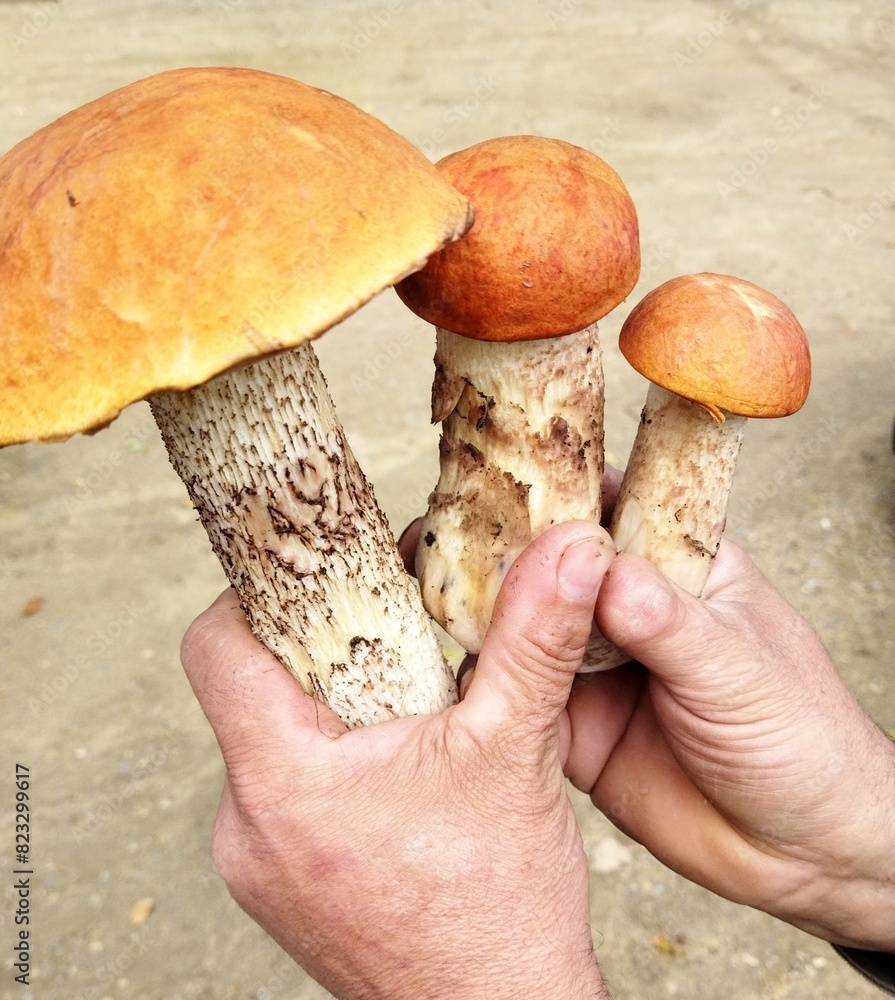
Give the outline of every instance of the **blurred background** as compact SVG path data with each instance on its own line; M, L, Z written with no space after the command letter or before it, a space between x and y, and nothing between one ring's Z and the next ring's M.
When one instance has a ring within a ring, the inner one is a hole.
M728 529L817 627L851 689L884 728L895 731L895 533L891 436L895 396L895 350L892 346L895 173L895 3L870 0L664 0L515 0L357 0L313 4L271 0L1 0L0 5L0 151L85 101L147 75L180 66L235 65L274 71L335 92L384 120L434 158L494 135L532 133L565 139L603 156L623 177L639 210L644 259L641 283L605 322L608 458L624 465L646 386L618 355L615 338L623 318L646 291L674 275L705 270L733 273L765 286L790 304L809 334L815 367L811 396L803 411L787 420L749 423ZM86 1000L265 1000L325 997L231 901L210 862L210 832L222 781L217 748L179 667L179 637L226 584L143 403L96 436L0 450L0 822L2 998ZM616 997L817 998L877 996L820 941L685 883L579 800L593 876L594 928L601 962ZM437 434L428 417L433 333L388 291L326 337L318 352L351 441L396 531L422 510L437 473ZM30 988L13 981L12 811L15 762L28 764L32 774L34 969Z

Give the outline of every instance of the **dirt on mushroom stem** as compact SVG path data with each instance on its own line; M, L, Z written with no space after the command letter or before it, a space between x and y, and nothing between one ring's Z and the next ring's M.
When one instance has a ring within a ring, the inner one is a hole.
M346 440L310 343L233 370L189 391L157 393L150 401L173 465L185 483L222 566L236 590L255 633L295 675L306 690L329 704L349 727L374 723L396 716L439 712L456 700L454 680L415 587L403 569L391 531Z
M598 329L595 323L581 331L561 337L511 343L488 343L438 328L433 393L433 422L442 421L440 480L430 499L417 553L417 570L426 609L467 652L478 652L489 623L495 598L508 568L528 543L556 522L580 519L599 523L603 461L603 377Z
M672 580L695 596L701 596L723 532L734 471L740 450L746 418L775 418L795 413L805 402L810 384L810 354L804 330L788 306L766 289L731 275L706 272L672 278L648 293L631 312L620 330L619 349L632 366L651 382L636 438L622 483L610 530L618 548L650 559ZM620 655L605 641L602 648L589 651L602 670Z

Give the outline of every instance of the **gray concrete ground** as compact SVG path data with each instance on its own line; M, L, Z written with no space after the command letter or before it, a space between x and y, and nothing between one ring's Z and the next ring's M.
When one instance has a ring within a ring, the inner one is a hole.
M606 321L609 457L623 465L645 388L613 346L621 319L645 291L675 274L705 270L735 273L768 287L790 303L809 333L816 367L811 397L802 414L749 429L728 528L820 630L850 687L884 727L895 730L893 462L889 438L895 401L895 359L891 339L895 180L895 6L888 2L701 0L466 2L381 0L304 4L282 0L45 0L0 3L0 149L73 107L146 74L181 65L233 64L276 71L334 91L382 118L434 157L487 137L524 131L567 139L604 155L623 176L639 208L644 248L643 279L631 299ZM216 747L179 668L177 644L188 623L225 585L142 403L98 436L0 451L0 734L1 996L26 1000L133 998L260 1000L324 997L230 901L209 860L209 834L222 778ZM581 813L593 866L594 927L607 977L619 998L679 996L710 999L875 997L821 942L685 883L582 804ZM427 425L432 333L388 292L325 339L321 358L352 442L396 528L418 513L435 478L436 432ZM30 989L12 981L12 797L15 762L29 765L33 779L34 971ZM142 924L131 907L149 896L154 908Z

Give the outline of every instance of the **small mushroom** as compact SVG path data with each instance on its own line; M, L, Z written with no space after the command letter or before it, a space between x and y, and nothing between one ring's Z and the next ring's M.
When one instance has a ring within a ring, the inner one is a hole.
M387 286L422 265L430 253L461 234L469 224L468 204L413 147L377 120L336 96L282 77L244 69L180 69L145 79L83 106L23 141L0 160L0 324L5 342L0 363L0 445L61 438L107 425L130 403L148 396L168 449L255 632L311 692L326 700L350 726L440 709L455 699L453 680L415 588L404 572L391 533L345 440L309 342Z
M810 382L810 355L804 331L790 309L771 293L745 280L723 275L706 273L674 278L649 293L633 310L621 329L619 347L631 365L651 382L609 530L618 549L648 558L673 581L697 597L702 593L725 526L729 496L747 418L783 417L798 411L806 399ZM602 670L627 658L607 644L595 666Z
M600 520L603 459L603 378L597 321L623 300L636 283L640 265L638 226L634 206L619 176L601 158L567 142L530 136L492 139L446 157L437 164L443 175L472 202L477 217L466 237L433 256L425 267L395 287L400 297L414 312L437 326L432 421L441 421L440 476L421 531L416 563L425 605L432 616L470 653L480 648L504 574L523 548L552 524L573 519Z

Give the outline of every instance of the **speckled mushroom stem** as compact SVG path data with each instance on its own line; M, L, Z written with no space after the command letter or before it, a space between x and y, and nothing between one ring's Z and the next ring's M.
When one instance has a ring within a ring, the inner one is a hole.
M456 700L454 681L416 589L403 568L390 529L345 438L311 346L305 345L221 375L191 391L158 393L150 402L174 467L184 481L227 576L235 588L255 634L291 670L306 690L330 705L349 727L379 722L395 716L438 712Z
M415 562L425 605L435 620L470 653L479 651L504 574L527 544L553 524L577 518L599 522L603 463L603 377L597 325L593 324L583 331L561 337L512 343L488 343L438 328L433 391L433 421L441 421L440 477L423 524Z
M651 384L609 529L617 548L649 559L679 586L698 597L702 593L725 526L730 492L747 418L727 413L719 423L706 409L656 385ZM595 636L588 651L588 670L607 669L629 659L599 635Z
M702 407L655 385L650 386L610 528L618 549L646 557L655 563L670 579L695 596L701 595L724 529L734 473L747 418L727 413L720 423Z

